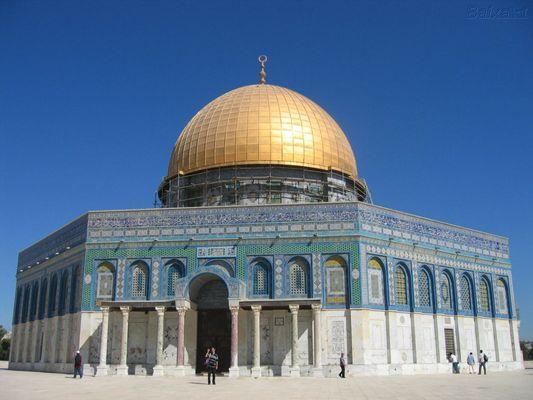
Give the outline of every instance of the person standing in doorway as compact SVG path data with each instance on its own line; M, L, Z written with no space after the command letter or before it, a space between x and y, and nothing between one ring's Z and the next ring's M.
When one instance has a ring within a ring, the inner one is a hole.
M74 380L79 374L81 380L83 376L82 357L79 350L76 353L74 360L74 377L73 375Z
M486 354L483 353L483 350L480 350L478 361L479 363L479 370L478 375L481 375L481 371L483 367L484 375L486 375L486 363L488 362L488 358Z
M212 377L212 382L214 386L216 383L215 379L216 375L216 371L218 370L219 360L215 347L212 347L209 356L207 368L208 370L208 385L212 384L211 383L211 375Z
M209 348L208 348L204 357L204 364L203 366L206 371L208 368L209 362L209 358L211 353L211 349Z
M475 363L475 359L472 352L470 352L467 358L468 370L469 368L469 374L475 374L475 370L474 367Z
M341 353L339 362L340 364L341 372L340 370L339 377L341 378L345 378L345 374L346 360L344 354L345 353Z

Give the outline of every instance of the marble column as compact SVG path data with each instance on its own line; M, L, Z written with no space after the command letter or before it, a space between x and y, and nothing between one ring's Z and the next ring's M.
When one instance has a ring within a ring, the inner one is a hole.
M313 346L314 360L314 364L312 373L314 377L323 377L323 372L321 358L321 329L320 324L321 308L321 304L312 304L313 319L314 331Z
M179 372L184 373L184 362L185 356L184 358L185 346L185 321L186 307L177 307L178 316L177 337L177 363Z
M100 348L100 358L99 364L96 369L96 373L95 376L103 376L108 375L107 354L108 329L109 315L109 307L101 307L102 313L101 333Z
M164 330L164 323L165 307L155 307L157 314L158 318L157 323L157 332L156 355L156 364L153 369L153 376L164 376L163 357Z
M231 319L231 365L229 371L229 377L239 377L238 356L238 319L239 305L230 305Z
M290 376L295 377L300 377L300 369L298 363L298 342L299 338L298 331L298 315L299 305L295 304L289 305L290 312L292 316L292 345L291 354L292 362L290 370Z
M120 360L120 364L117 368L117 376L127 376L128 374L127 356L128 350L128 340L129 318L129 314L132 307L120 307L122 315L122 324L121 347Z
M260 319L261 305L252 305L251 308L253 312L254 324L253 354L252 377L261 377L260 354Z

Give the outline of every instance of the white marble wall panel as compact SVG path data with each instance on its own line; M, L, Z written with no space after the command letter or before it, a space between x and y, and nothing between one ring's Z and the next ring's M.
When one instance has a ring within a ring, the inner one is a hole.
M460 362L466 362L468 356L471 351L476 358L477 350L477 346L475 328L475 321L473 317L464 317L458 316L458 324L460 343L461 348L460 353L461 357Z
M495 348L493 326L491 318L484 318L478 317L477 321L478 325L479 335L480 349L484 351L492 362L496 361L496 353Z
M157 320L158 316L156 311L149 311L146 315L147 322L146 327L146 364L155 365L156 363L156 353L157 331Z
M147 361L147 328L148 319L144 312L130 312L128 343L128 364L145 364Z
M108 360L110 364L120 364L121 345L122 329L122 315L120 311L113 311L109 313L108 340Z
M28 322L26 323L27 327L27 334L28 336L26 342L26 346L25 350L24 361L29 364L32 360L32 355L34 330L34 326L33 322Z
M416 349L417 363L424 364L432 364L436 362L437 358L435 344L435 329L433 316L424 314L415 314L413 319L414 319L416 338Z
M499 356L499 361L504 362L509 361L513 361L513 355L511 341L511 335L509 321L502 319L495 319L498 344Z
M272 365L274 357L273 356L273 332L272 325L273 311L261 311L260 326L260 351L261 349L260 364L263 365Z
M513 370L523 366L518 346L513 346L513 341L518 339L517 323L504 319L477 318L457 316L417 314L389 312L389 327L385 311L369 310L321 310L322 364L327 375L336 374L340 352L346 353L350 366L348 370L354 374L400 374L449 372L449 366L445 358L444 329L454 329L463 364L470 351L477 353L476 322L479 333L479 345L489 356L491 370ZM24 358L20 363L10 362L10 368L43 370L60 372L65 370L64 353L73 354L79 347L86 363L99 364L101 312L85 312L43 321L21 324L14 327L15 347L18 340L26 346L19 351ZM261 363L262 367L272 366L270 373L278 374L291 364L291 317L287 310L261 311ZM128 363L150 371L150 366L154 364L157 328L157 313L131 312L130 317ZM298 361L303 375L307 375L309 366L313 363L313 319L311 310L299 310L299 348ZM246 374L252 362L253 328L251 311L239 310L239 363L242 373ZM171 368L176 364L176 344L177 312L165 312L164 339L164 365ZM189 309L185 317L185 365L194 370L196 363L197 312ZM122 323L121 312L110 312L107 364L119 364ZM49 362L45 364L27 362L28 357L38 360L45 326L48 330L45 337L51 339L44 360ZM391 344L390 355L392 364L388 364L388 340ZM441 364L437 364L437 341L439 348ZM411 322L416 334L412 336ZM68 327L68 335L61 334ZM413 349L417 349L414 363ZM70 340L60 340L66 337Z
M175 366L177 363L177 345L178 317L177 312L174 311L170 312L166 312L165 315L164 325L163 358L163 365L171 366Z
M327 364L335 365L339 363L340 354L343 353L347 354L347 329L346 318L343 312L327 312L322 312L325 314L323 319L321 319L327 323L322 324L322 336L325 337L326 352L326 356L322 363Z
M185 346L184 361L185 365L188 365L195 369L196 364L197 340L197 311L193 310L188 310L185 315Z
M290 353L291 321L289 313L284 310L272 310L273 324L273 336L275 339L273 343L273 365L282 365L287 366L291 364Z
M58 317L53 317L49 319L49 332L48 336L47 355L46 361L50 363L55 363L57 359L56 356L56 346L58 331Z
M298 333L299 337L298 342L298 365L303 366L308 365L312 365L313 361L312 347L312 318L310 310L300 310L298 317Z
M70 330L69 339L69 344L68 355L67 359L69 363L73 362L76 351L81 350L80 341L80 321L81 323L80 313L71 314Z
M394 364L413 363L413 339L411 333L411 319L409 313L401 313L399 312L395 315L391 314L390 321L391 363Z
M445 328L453 328L453 325L448 321L451 317L446 317L442 315L437 315L433 318L436 320L436 326L437 332L436 343L439 349L439 363L448 363L447 358L444 331Z

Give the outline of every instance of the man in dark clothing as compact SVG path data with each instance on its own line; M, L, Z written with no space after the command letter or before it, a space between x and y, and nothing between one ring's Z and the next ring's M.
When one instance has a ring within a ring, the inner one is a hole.
M488 357L483 352L483 350L480 350L478 361L479 363L479 370L478 374L481 375L481 372L483 368L484 374L485 376L486 374L486 364L488 361Z
M74 360L74 374L73 378L75 379L79 374L81 380L83 376L82 358L80 352L81 351L77 351Z
M212 384L211 383L211 375L212 377L212 382L214 386L216 384L215 380L216 372L218 368L219 358L214 347L213 346L207 362L208 378L208 385Z
M341 378L345 378L345 372L346 360L344 356L344 353L341 353L340 360L340 366L341 370L339 374L340 379Z

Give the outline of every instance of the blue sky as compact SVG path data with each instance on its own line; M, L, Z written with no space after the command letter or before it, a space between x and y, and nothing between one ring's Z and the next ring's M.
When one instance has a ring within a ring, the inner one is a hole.
M3 277L0 281L0 324L10 327L18 251L88 210L151 207L156 189L166 169L172 147L181 130L198 109L217 96L236 87L258 81L257 55L268 54L267 82L295 89L323 106L340 123L355 149L360 174L368 181L376 204L510 237L514 282L522 319L522 337L533 339L532 245L533 97L533 26L530 8L525 19L472 18L472 7L531 7L532 3L516 1L497 2L323 1L236 2L166 1L0 1L0 258Z

